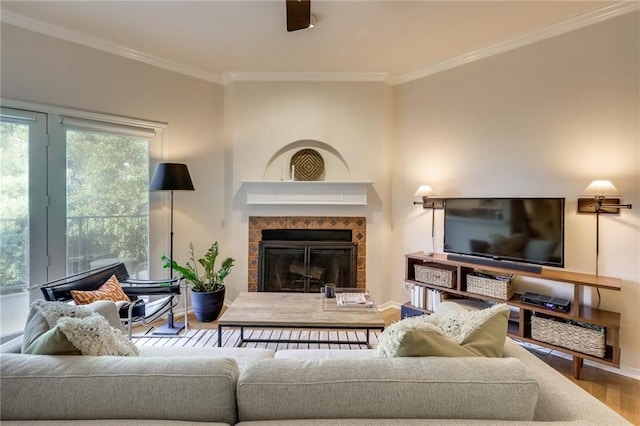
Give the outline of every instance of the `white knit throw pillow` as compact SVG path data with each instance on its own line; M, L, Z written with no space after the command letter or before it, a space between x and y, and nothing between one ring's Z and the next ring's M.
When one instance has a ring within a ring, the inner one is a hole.
M410 330L418 330L431 331L446 337L455 343L460 344L485 323L489 319L498 313L509 309L506 304L497 304L488 309L467 311L449 315L434 314L411 317L406 318L387 327L383 332L379 339L378 352L378 356L389 356L389 354L395 354L401 344L406 333Z
M119 356L137 356L139 353L138 349L121 331L111 327L106 319L97 313L93 313L92 315L82 318L63 317L58 320L57 325L71 343L80 350L83 355L104 356L104 355Z
M94 312L86 307L60 302L52 302L41 300L33 302L32 306L36 308L40 312L47 322L50 328L54 328L59 319L65 317L72 317L81 318L90 316Z

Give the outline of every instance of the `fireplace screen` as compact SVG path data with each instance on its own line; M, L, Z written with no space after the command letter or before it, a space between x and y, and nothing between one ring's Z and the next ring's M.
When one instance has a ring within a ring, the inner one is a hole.
M260 241L258 287L258 291L281 292L319 292L321 287L328 283L345 288L356 288L356 282L357 244L352 242L328 241Z

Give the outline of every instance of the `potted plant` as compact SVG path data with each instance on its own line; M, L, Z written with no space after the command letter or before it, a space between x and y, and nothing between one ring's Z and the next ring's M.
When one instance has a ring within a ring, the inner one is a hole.
M171 261L166 255L162 256L163 267L166 268L172 267L183 276L192 290L191 296L192 308L197 319L202 322L210 322L216 320L219 315L223 305L225 294L224 280L230 273L231 269L234 264L234 259L229 257L223 260L220 269L216 270L215 265L219 253L218 244L216 240L211 246L202 258L195 259L193 243L189 244L190 252L190 258L185 265L178 264L175 260ZM201 275L198 263L204 269Z

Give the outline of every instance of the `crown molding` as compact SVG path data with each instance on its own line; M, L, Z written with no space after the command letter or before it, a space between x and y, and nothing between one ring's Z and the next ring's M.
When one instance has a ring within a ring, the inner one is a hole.
M396 77L388 73L346 72L341 73L321 72L230 72L220 75L161 58L105 40L50 24L4 10L0 16L0 21L39 33L96 49L133 60L206 81L224 85L237 81L290 82L382 82L392 85L399 85L511 50L617 17L629 13L640 10L640 1L631 0L618 2L571 17L558 23L520 34L507 40L501 41Z
M557 36L629 13L640 10L640 1L622 1L587 12L579 14L554 24L520 34L507 40L497 42L421 69L404 74L394 79L391 84L398 85L415 80L482 59L486 58L549 38Z
M281 82L383 82L391 84L393 78L390 74L386 73L348 72L250 72L232 72L223 74L223 84L228 84L237 81Z
M32 31L113 54L164 69L218 84L222 84L222 78L218 74L212 73L195 68L183 65L179 63L161 58L99 38L91 36L85 33L69 30L64 28L7 11L2 11L0 19L3 22Z

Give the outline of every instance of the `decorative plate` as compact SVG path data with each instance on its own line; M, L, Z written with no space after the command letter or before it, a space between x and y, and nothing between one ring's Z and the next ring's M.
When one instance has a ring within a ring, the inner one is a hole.
M324 161L320 153L312 149L302 149L294 154L291 159L290 165L295 168L295 180L304 181L315 181L321 176L324 170Z

